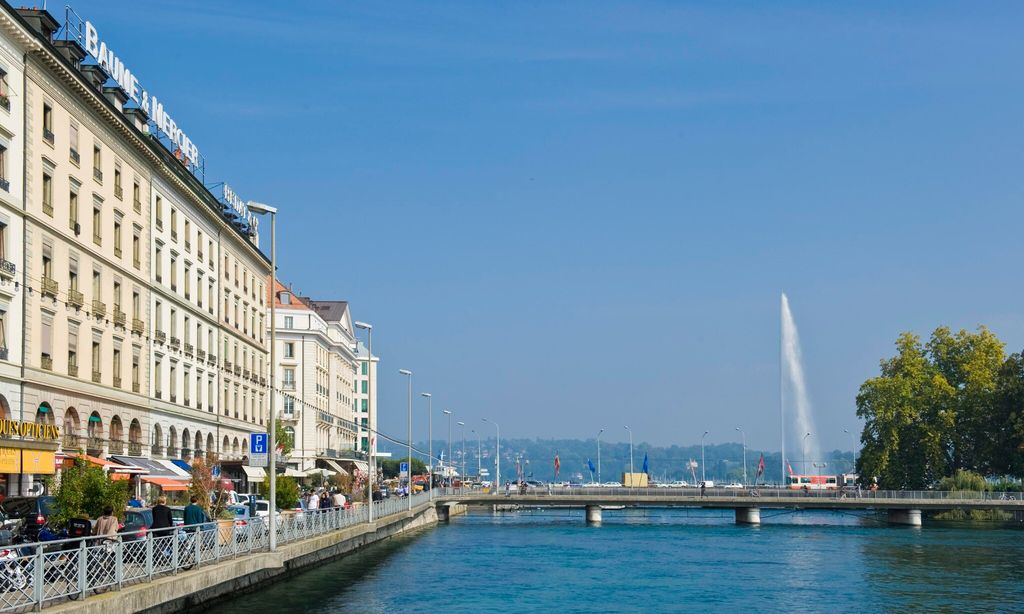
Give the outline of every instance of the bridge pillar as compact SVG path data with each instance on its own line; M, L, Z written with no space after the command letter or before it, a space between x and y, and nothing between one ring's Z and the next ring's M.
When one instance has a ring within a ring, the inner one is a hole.
M598 505L586 505L586 523L589 525L598 525L602 523L602 508Z
M912 526L920 527L922 525L921 512L919 509L890 509L888 512L888 520L889 524Z
M736 524L745 524L758 525L761 523L760 514L760 509L755 507L742 507L735 509L735 520Z
M436 507L437 520L441 523L448 523L450 520L450 510L448 505L441 504Z

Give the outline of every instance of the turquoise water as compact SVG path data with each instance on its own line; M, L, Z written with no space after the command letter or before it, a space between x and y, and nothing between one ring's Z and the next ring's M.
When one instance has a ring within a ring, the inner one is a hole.
M218 613L287 612L525 612L808 611L1024 611L1024 529L928 523L921 529L887 526L878 518L826 512L763 512L761 527L735 526L731 511L641 510L605 511L601 527L585 527L582 510L552 510L499 514L479 513L453 519L452 524L429 528L295 576L256 593L239 596L212 608Z

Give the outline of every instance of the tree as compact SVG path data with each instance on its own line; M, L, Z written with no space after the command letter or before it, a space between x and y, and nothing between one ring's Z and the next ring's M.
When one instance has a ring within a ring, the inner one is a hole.
M397 478L400 472L400 464L408 459L383 459L378 461L379 468L386 479ZM412 474L425 474L427 470L425 463L418 459L412 458Z
M1000 475L1024 475L1024 358L1021 353L1014 353L1008 357L1000 369L988 432L985 440L987 451L992 461L991 472Z
M280 418L275 420L275 436L276 444L283 447L283 454L288 454L293 449L294 443L293 437L286 431Z
M299 486L295 479L289 476L278 475L276 479L275 492L275 504L278 509L285 510L294 508L298 504L299 496ZM262 497L266 499L269 498L269 479L259 484L259 491Z
M222 516L229 517L223 511L228 502L228 498L221 485L219 480L213 477L212 472L213 458L208 456L207 458L195 458L191 464L189 494L197 498L197 504L204 509L211 518L216 519Z
M110 506L119 518L123 518L125 507L129 499L130 485L128 481L113 481L100 467L76 458L73 465L62 470L59 476L51 482L51 490L56 498L54 519L58 525L64 525L69 519L82 517L97 518L102 514L105 507Z

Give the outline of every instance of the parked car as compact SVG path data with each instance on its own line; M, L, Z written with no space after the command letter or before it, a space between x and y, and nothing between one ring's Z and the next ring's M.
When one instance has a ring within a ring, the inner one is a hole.
M121 535L122 541L126 542L144 539L153 523L152 508L128 508L125 512L125 518L118 531Z
M732 483L727 484L722 488L729 489L741 489L745 487L740 483L736 482L732 482Z
M51 496L20 496L6 498L0 506L0 510L8 520L21 520L21 535L29 541L36 541L40 529L46 524L48 518L55 512L55 498Z

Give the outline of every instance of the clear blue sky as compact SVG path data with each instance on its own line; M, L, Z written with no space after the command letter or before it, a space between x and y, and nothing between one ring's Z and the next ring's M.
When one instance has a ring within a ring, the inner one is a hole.
M503 436L592 436L603 426L606 440L624 440L628 422L638 441L694 443L709 429L709 441L737 441L734 426L744 425L750 445L778 449L778 293L787 291L801 331L821 445L848 448L857 387L891 351L899 331L989 325L1015 351L1024 346L1024 286L1020 282L1022 203L1024 5L1017 3L884 3L480 2L305 3L178 1L128 6L123 2L75 2L208 157L209 182L228 180L242 196L279 205L281 275L305 295L353 301L355 316L376 324L375 346L383 357L381 427L405 434L405 392L398 368L415 370L415 387L479 429L482 415L500 420ZM416 400L417 439L425 437L425 408Z

